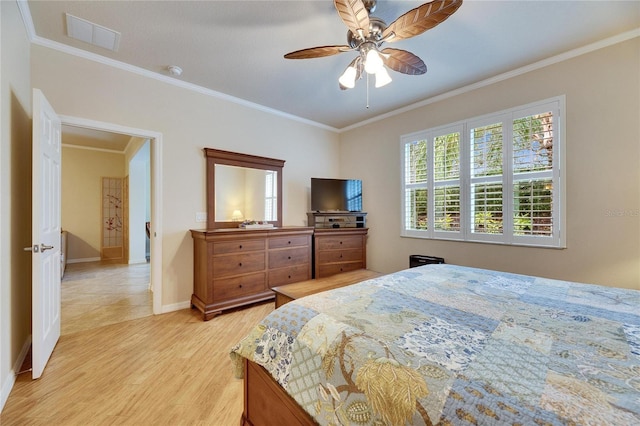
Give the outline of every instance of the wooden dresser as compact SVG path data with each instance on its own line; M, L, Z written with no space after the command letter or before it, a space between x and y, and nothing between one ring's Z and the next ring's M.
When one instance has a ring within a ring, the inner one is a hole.
M321 278L341 273L361 269L366 269L366 239L369 228L354 228L322 229L316 228L314 231L314 278Z
M204 320L208 320L225 310L261 301L275 299L271 287L312 279L312 259L311 240L314 228L302 227L282 227L278 228L251 230L236 228L205 230L191 230L194 246L194 290L190 304L202 312Z

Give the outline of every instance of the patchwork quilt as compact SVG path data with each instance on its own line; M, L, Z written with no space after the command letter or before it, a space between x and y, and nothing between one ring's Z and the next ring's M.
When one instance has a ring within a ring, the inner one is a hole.
M242 357L263 366L290 395L321 425L483 425L640 425L640 291L569 282L442 264L412 268L346 287L309 296L284 305L266 318L230 352L238 377L242 377Z

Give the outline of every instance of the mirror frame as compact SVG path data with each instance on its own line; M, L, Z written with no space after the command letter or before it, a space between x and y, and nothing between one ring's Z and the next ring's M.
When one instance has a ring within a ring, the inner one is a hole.
M209 148L204 148L207 174L206 179L207 217L207 229L234 228L238 228L238 222L228 221L215 221L215 164L266 170L272 170L277 172L277 182L276 182L278 194L277 201L277 220L267 222L272 224L276 227L282 227L282 173L285 161L276 159L251 155L220 150Z

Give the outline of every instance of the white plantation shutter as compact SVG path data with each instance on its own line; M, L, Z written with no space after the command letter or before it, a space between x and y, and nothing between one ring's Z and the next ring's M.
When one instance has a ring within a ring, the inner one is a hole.
M492 116L491 119L469 123L470 130L469 135L470 163L470 233L475 234L475 239L490 241L495 241L500 236L504 234L504 207L503 186L504 175L503 171L504 157L504 129L502 117L497 121Z
M514 236L531 236L548 237L552 235L552 230L553 226L552 219L553 210L552 191L553 185L551 179L538 179L534 180L519 180L514 183L513 194L514 192Z
M431 147L433 154L433 172L431 176L433 183L433 229L436 236L440 233L449 233L451 238L461 232L461 163L460 148L462 127L457 126L440 129L436 132L432 132Z
M472 210L471 223L472 223L471 232L478 234L503 234L503 188L502 183L487 183L482 182L472 184L471 189L471 206Z
M428 191L427 142L424 134L416 134L405 137L405 141L402 146L403 150L402 157L404 160L403 168L404 172L403 177L404 201L403 209L404 215L405 230L409 232L428 229L427 219L428 211Z
M561 231L564 221L563 195L564 183L561 178L563 128L560 115L564 108L564 96L553 99L401 137L402 179L403 202L402 209L403 224L401 234L407 236L552 247L564 247L565 238Z
M558 142L554 135L554 121L559 113L553 108L549 110L533 110L529 109L521 111L513 118L512 147L513 187L513 228L514 240L531 241L549 239L554 238L554 222L558 220L557 213L554 215L554 205L557 199L554 195L554 181L558 180L554 166L554 142Z
M460 231L460 185L441 184L434 187L434 229L438 231L449 232L455 232Z

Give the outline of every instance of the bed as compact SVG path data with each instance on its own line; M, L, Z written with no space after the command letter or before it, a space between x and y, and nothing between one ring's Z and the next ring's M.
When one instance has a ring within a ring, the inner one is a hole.
M615 425L640 425L640 291L621 289L442 264L409 269L293 301L272 312L230 351L237 377L244 377L245 401L241 424L257 426L270 424L373 425L437 424L450 425L565 425L570 424Z

